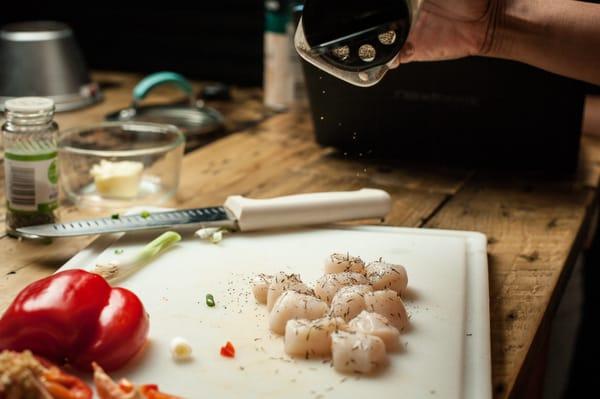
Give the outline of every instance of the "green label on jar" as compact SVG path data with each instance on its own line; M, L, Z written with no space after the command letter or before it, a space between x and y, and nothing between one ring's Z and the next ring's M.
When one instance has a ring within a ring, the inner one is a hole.
M57 161L53 160L49 166L48 169L48 179L51 183L56 185L58 182L58 174Z
M19 161L36 161L49 160L57 158L57 151L53 152L37 154L20 154L5 152L5 158L7 159Z

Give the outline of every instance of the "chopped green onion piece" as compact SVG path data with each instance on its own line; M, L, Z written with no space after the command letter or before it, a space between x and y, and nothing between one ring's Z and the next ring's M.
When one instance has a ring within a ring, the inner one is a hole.
M111 214L111 219L118 220L116 219L120 219L120 215L117 213L112 215Z
M128 276L140 268L160 252L166 250L167 248L181 240L181 236L177 232L167 231L155 239L138 252L129 252L124 258L105 264L97 264L93 272L99 274L104 278L113 282Z
M149 218L151 216L150 212L149 212L145 210L140 213L140 216L145 219Z
M137 262L144 262L148 260L157 255L160 251L164 250L173 244L181 240L181 237L177 232L167 231L151 242L144 247L139 253L137 258Z
M122 249L115 249L114 252L117 255L123 254L124 250Z
M207 306L212 307L216 306L215 305L215 303L214 298L212 294L207 294L206 297L206 302Z
M213 234L220 230L220 228L216 227L205 227L207 228L202 228L198 230L195 232L195 236L199 237L201 239L206 240L210 239Z
M223 232L224 231L220 230L214 233L213 233L209 239L211 243L216 244L217 244L223 240Z

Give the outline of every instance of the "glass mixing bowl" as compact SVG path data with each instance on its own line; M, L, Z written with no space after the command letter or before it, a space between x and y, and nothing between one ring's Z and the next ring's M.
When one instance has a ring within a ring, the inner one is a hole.
M61 187L65 195L80 208L120 209L136 205L159 205L173 196L177 192L185 141L183 133L175 126L140 122L107 122L96 125L67 130L61 133L59 140L59 164Z

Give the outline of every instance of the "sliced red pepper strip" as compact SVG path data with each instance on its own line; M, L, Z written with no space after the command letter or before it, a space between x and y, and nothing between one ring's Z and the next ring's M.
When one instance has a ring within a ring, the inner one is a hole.
M140 391L145 394L148 392L153 391L158 391L158 389L159 389L157 384L145 384L140 387Z
M157 384L147 384L136 387L133 383L125 379L120 380L119 383L114 382L111 377L102 370L103 369L94 362L92 366L94 369L94 382L100 399L180 399L182 398L161 392L159 392Z
M46 359L39 357L35 357L45 369L41 376L40 381L46 390L51 394L54 399L90 399L93 397L91 388L83 381L77 377L66 373Z
M92 399L92 392L87 386L84 388L81 386L73 386L69 387L64 385L59 382L44 379L42 383L46 389L51 395L54 399Z
M118 384L119 387L122 391L126 393L133 392L135 389L135 387L129 380L125 379L121 379Z
M146 399L180 399L179 397L164 393L160 392L156 384L148 384L140 386L140 391Z
M225 357L229 357L231 358L235 357L235 349L233 345L230 341L227 341L226 345L220 348L220 354Z

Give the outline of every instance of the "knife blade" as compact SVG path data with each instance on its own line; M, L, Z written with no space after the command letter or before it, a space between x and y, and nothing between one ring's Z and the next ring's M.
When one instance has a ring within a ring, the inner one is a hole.
M115 233L157 229L187 225L200 225L208 227L220 227L235 228L235 220L224 207L209 207L149 213L149 215L121 215L117 218L109 217L61 223L30 226L17 229L18 233L28 236L48 237L53 238Z
M105 234L187 226L210 227L224 227L232 230L249 231L297 226L321 224L369 218L384 218L391 208L391 198L386 191L375 189L362 189L356 191L301 194L267 199L252 199L241 196L229 196L223 206L186 209L151 213L146 215L127 215L116 217L110 217L24 227L17 229L17 233L27 237L44 237L53 238Z

